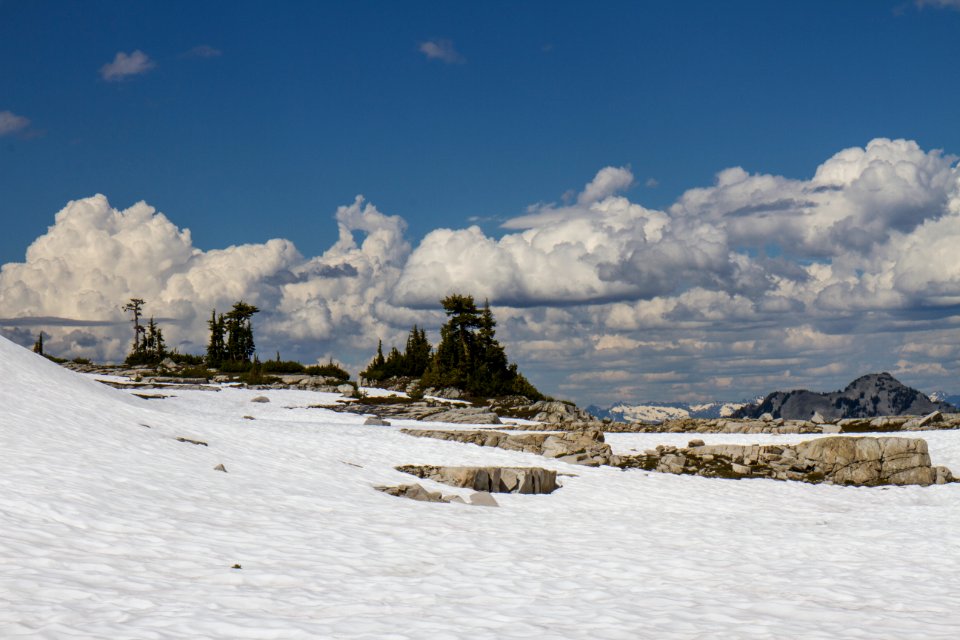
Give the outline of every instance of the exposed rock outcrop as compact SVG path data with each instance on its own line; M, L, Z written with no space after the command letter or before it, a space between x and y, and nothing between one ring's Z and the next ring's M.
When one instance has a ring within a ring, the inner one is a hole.
M602 464L615 464L617 460L608 444L604 442L603 433L598 429L558 433L537 433L511 434L493 430L477 431L457 431L402 429L403 433L418 437L425 437L532 453L558 459L565 462L590 466L598 466Z
M500 424L499 416L484 407L476 407L469 405L449 403L429 400L415 401L404 398L392 398L386 401L374 401L370 399L333 406L323 406L322 408L348 413L371 414L381 419L414 420L429 422L442 422L458 424Z
M471 488L477 491L494 493L549 494L558 488L556 480L556 471L534 467L484 467L406 465L395 468L399 471L457 487Z
M791 445L703 445L698 441L691 442L687 448L660 446L641 455L621 457L620 466L624 468L638 468L669 473L728 478L767 478L815 483L828 483L859 486L940 484L954 481L951 472L943 467L931 467L926 441L919 439L888 437L826 437Z
M403 497L419 501L444 503L455 502L465 502L458 496L445 496L440 492L431 492L427 490L419 484L405 484L396 486L376 486L375 489L392 496Z
M440 422L458 424L501 424L499 417L494 413L482 407L454 407L421 418L422 421L429 422Z
M805 390L781 391L769 394L760 404L746 405L736 413L736 417L758 417L769 412L773 417L791 420L808 420L818 413L821 419L828 421L851 418L866 418L882 416L917 415L929 414L935 411L954 412L955 408L944 402L934 402L921 392L904 385L887 373L864 375L848 385L844 390L831 393L818 393Z
M440 492L431 492L418 484L405 484L397 486L378 486L374 488L389 495L427 502L446 503L467 503L459 495L445 495ZM475 506L498 507L498 503L489 492L479 491L472 493L469 497L469 504Z
M924 416L882 416L871 418L851 418L834 421L798 420L785 420L781 418L766 420L749 418L731 419L697 419L687 418L672 420L657 424L631 423L613 423L601 425L606 433L627 432L650 433L716 433L739 434L752 433L776 435L781 434L825 434L940 430L960 428L960 414L943 414L935 412ZM537 425L525 425L519 429L530 430L553 428L558 429L567 425L543 426Z
M533 414L533 420L546 423L559 423L594 422L597 420L587 412L573 404L557 401L552 401L542 400L529 405L529 409Z

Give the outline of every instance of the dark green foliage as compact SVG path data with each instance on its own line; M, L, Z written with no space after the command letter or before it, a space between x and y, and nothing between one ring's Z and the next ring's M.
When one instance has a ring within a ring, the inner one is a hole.
M91 361L86 358L78 357L72 359L72 362L76 364L85 365L90 365Z
M245 361L250 361L254 354L255 350L251 319L253 315L259 312L258 308L241 300L233 305L231 311L225 314L225 323L227 335L226 342L226 358L234 362Z
M262 363L263 371L267 373L296 374L304 373L305 367L301 363L294 361L282 361L278 360L269 360Z
M210 337L207 348L206 357L206 363L210 366L219 366L226 358L226 352L225 337L226 331L224 318L222 314L218 316L215 309L212 310L211 319L207 322L210 333Z
M140 341L141 337L145 331L139 321L142 314L142 308L145 303L144 299L132 298L124 306L122 310L129 311L133 314L134 334L134 342L130 353L131 355L141 353Z
M430 361L432 348L426 336L425 330L414 325L408 335L404 352L400 352L397 348L393 347L387 357L383 357L382 340L378 344L377 353L368 366L360 375L367 379L377 381L395 377L421 377L426 370Z
M279 382L278 378L271 376L265 374L263 366L259 359L254 358L253 362L249 364L248 370L239 376L239 379L246 384L259 385L265 385Z
M333 378L342 381L348 381L350 377L349 373L341 367L331 361L325 364L307 366L295 361L282 361L270 360L261 363L257 358L252 362L241 362L226 361L220 364L219 371L223 373L233 373L242 374L240 379L244 379L244 375L252 374L257 368L261 375L278 374L300 374ZM251 384L264 384L259 382ZM272 378L273 382L278 379Z
M229 364L249 363L255 352L255 346L251 319L253 315L259 312L259 308L241 301L235 303L230 311L225 314L217 315L215 308L207 322L210 332L210 337L207 348L206 362L208 366L218 367L222 369ZM245 372L249 367L242 368Z
M245 361L241 362L223 361L218 368L221 373L244 373L249 371L253 363Z
M49 354L43 354L43 358L44 357L53 362L58 364L62 364L68 362L68 360L64 358L60 358Z
M208 380L212 378L214 374L204 366L200 365L201 366L188 366L178 371L169 373L170 376L181 378L203 378Z
M315 376L322 376L334 378L345 382L349 380L350 374L340 366L330 361L327 364L306 366L303 373Z
M517 365L509 363L504 348L495 338L496 322L487 302L482 309L478 309L472 297L454 293L441 301L449 319L441 329L441 341L421 380L420 387L456 387L476 397L496 397L508 395L523 395L533 400L543 399L543 395L517 370Z
M40 355L44 355L43 346L44 341L43 334L42 330L38 335L37 341L35 343L33 347L33 352Z
M152 316L148 323L143 346L143 350L148 353L153 354L158 360L162 360L166 355L166 347L162 331L156 323Z
M129 366L140 365L156 365L167 356L167 352L162 330L157 324L152 316L145 327L139 323L144 303L143 299L132 299L124 306L125 310L132 312L134 325L134 342L132 350L125 359L125 364Z
M425 330L414 325L408 336L404 354L405 362L405 371L400 375L407 375L415 377L421 376L426 370L430 363L432 347L427 339Z
M174 362L179 365L184 365L197 367L203 365L205 361L204 356L189 354L182 354L175 350L169 353L168 352L168 357Z

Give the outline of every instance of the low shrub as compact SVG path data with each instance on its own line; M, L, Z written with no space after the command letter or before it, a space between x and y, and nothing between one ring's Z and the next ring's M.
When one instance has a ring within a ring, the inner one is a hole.
M331 362L323 365L313 365L305 367L303 372L309 375L331 377L345 382L349 380L350 374L341 367Z

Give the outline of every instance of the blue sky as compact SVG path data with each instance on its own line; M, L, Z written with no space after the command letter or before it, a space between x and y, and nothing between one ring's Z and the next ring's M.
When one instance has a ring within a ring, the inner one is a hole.
M315 254L335 231L330 214L359 192L408 221L414 239L439 225L465 225L470 217L503 219L582 184L602 165L630 165L638 178L634 196L647 206L666 206L685 189L710 182L714 173L730 165L801 178L833 151L880 136L912 138L924 146L960 151L956 114L960 84L954 81L960 48L960 13L898 2L771 2L479 3L301 3L15 2L0 2L0 107L31 120L27 136L4 136L0 156L6 232L0 242L0 262L20 260L27 245L51 223L51 215L71 199L102 192L123 207L144 198L193 231L197 245L210 248L274 237L293 237L302 251ZM143 51L157 66L121 81L104 82L97 71L119 52ZM463 63L428 59L417 47L428 39L449 39ZM214 58L188 56L198 45L223 52Z
M631 177L614 191L651 210L671 211L691 189L715 186L718 172L740 166L748 173L809 181L822 163L845 148L864 147L875 138L912 140L924 152L960 153L956 60L960 59L960 2L714 2L502 3L27 2L0 0L0 220L0 264L23 262L26 248L44 233L67 203L102 192L119 211L143 200L192 233L192 248L206 251L287 238L304 258L321 255L337 242L340 226L333 215L360 193L386 217L401 217L407 229L396 231L416 252L431 231L479 225L485 240L501 240L512 228L500 226L540 203L570 204L603 167L625 168ZM668 292L635 273L630 287L572 297L593 305L646 300ZM516 307L547 315L569 292L539 296L520 285L509 290L478 286ZM56 315L92 319L82 304L61 310L0 295L0 317ZM774 234L773 249L740 236L726 248L738 254L775 258L783 251ZM848 323L845 315L808 322L822 331ZM795 254L795 267L824 259L813 250ZM336 331L323 334L324 353L337 353ZM922 296L901 304L908 312L931 305ZM398 333L411 314L383 320ZM671 295L704 284L700 280L673 285ZM277 343L309 356L309 348L277 339ZM653 387L649 393L682 394L683 388ZM530 367L550 366L530 350ZM705 383L698 395L724 392ZM365 222L349 229L361 241ZM522 343L523 330L503 329ZM588 318L561 321L589 326ZM594 393L568 386L571 395ZM731 394L755 390L745 383Z

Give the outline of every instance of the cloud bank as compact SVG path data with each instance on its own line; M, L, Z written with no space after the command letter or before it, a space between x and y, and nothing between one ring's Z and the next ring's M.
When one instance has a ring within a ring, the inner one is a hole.
M649 209L627 197L636 180L627 167L604 167L564 204L538 204L506 222L499 237L476 228L434 230L413 247L406 237L406 221L382 212L361 197L335 211L339 239L319 257L304 257L285 239L205 251L192 245L190 234L144 202L118 211L101 195L67 203L48 231L29 247L25 262L5 264L0 272L0 329L24 343L45 326L50 351L64 355L120 359L128 348L129 330L119 307L131 296L147 299L146 313L165 318L165 334L183 351L202 352L211 308L224 310L241 297L264 310L254 319L260 350L308 360L333 356L358 369L368 360L379 338L398 344L414 322L436 330L443 321L436 302L449 292L464 291L492 301L510 355L549 393L585 402L652 399L737 399L776 388L835 389L866 371L888 370L921 388L955 390L960 320L960 174L955 157L903 140L874 139L864 147L840 150L803 180L730 168L718 173L712 185L687 190L666 210Z

